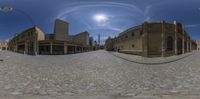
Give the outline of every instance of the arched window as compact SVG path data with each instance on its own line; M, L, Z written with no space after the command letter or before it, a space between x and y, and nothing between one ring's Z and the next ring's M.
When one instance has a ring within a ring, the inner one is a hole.
M173 38L170 36L168 36L167 39L167 50L173 50Z
M178 53L177 51L178 54L182 54L182 51L183 43L181 38L178 38L177 41L177 49Z

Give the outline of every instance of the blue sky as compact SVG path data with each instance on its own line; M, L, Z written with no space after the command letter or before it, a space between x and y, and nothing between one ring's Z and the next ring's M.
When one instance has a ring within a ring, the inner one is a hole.
M159 22L163 20L169 22L173 22L175 19L185 25L187 31L191 36L194 39L200 40L200 0L0 0L0 6L9 6L13 7L13 11L8 13L0 12L0 40L10 39L15 33L19 33L28 28L32 27L33 25L25 14L19 11L22 11L29 15L36 25L37 25L46 33L53 33L54 21L58 18L64 20L70 23L70 34L76 34L83 31L87 31L96 39L99 32L101 35L101 42L103 43L105 39L109 36L113 37L118 35L121 32L131 27L141 24L145 21L154 22L154 21Z

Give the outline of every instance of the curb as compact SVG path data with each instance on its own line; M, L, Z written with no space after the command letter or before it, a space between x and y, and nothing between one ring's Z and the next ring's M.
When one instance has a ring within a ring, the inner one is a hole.
M153 62L155 63L151 62L153 63L144 62L134 61L120 56L114 54L110 52L109 51L110 54L116 57L124 60L130 62L139 64L150 65L157 65L170 63L183 59L192 55L194 54L192 53L183 57L172 60L163 62Z

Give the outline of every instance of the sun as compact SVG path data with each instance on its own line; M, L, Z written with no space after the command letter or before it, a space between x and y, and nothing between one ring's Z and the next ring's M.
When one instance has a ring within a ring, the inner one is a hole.
M98 22L105 22L109 19L108 18L105 14L98 14L94 15L94 20Z

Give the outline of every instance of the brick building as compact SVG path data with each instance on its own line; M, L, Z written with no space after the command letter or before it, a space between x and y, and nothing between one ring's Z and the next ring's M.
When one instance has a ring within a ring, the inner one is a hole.
M82 52L89 51L89 34L87 31L79 33L76 35L69 35L68 30L69 25L67 22L57 19L55 22L54 33L52 34L45 34L39 27L35 27L28 29L21 33L20 33L13 38L9 43L9 50L21 53L30 54L37 55L35 54L40 54L45 55L43 54L52 55L56 55L69 54Z
M192 50L192 46L196 47L194 42L189 35L185 30L183 25L175 21L174 21L173 25L172 23L167 23L164 21L157 23L156 22L152 23L145 22L144 24L131 28L119 34L119 36L114 38L108 38L106 41L105 46L106 50L111 51L117 51L125 53L134 54L146 57L163 57L181 54L189 52L193 51Z

